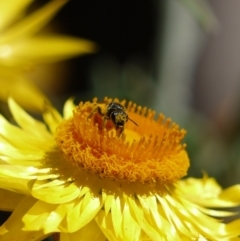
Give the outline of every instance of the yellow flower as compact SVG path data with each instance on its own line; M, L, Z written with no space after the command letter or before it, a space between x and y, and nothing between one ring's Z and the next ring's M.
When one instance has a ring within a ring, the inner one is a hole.
M6 100L10 93L19 103L20 103L32 109L42 109L42 103L37 102L43 99L43 94L38 92L34 86L26 80L26 73L34 69L36 65L50 63L63 60L72 57L79 55L93 52L95 48L95 45L89 41L77 38L49 33L47 34L39 33L42 28L50 21L57 12L66 2L65 0L52 0L47 4L28 15L24 14L28 6L33 0L2 0L0 3L0 79L1 83L0 94L0 99ZM29 98L34 98L36 101L28 102ZM36 98L36 95L41 98Z
M13 214L0 228L0 240L13 241L40 240L54 233L60 233L60 241L88 240L109 241L171 240L175 241L190 240L237 240L240 233L240 219L227 224L220 220L231 215L234 219L235 213L212 208L222 208L238 206L240 202L240 184L224 190L211 178L205 176L201 179L188 178L179 180L188 173L189 161L185 146L182 142L185 132L161 114L155 121L154 111L142 108L130 102L114 100L114 102L124 105L129 116L138 126L129 120L126 124L123 133L120 137L116 134L115 126L111 120L107 120L98 112L104 112L107 104L98 104L96 99L91 102L81 103L75 107L71 99L67 101L63 110L63 117L52 107L46 104L43 116L44 123L33 118L22 109L11 97L8 102L13 117L18 126L13 125L0 116L0 209L13 210ZM109 98L104 103L112 102Z

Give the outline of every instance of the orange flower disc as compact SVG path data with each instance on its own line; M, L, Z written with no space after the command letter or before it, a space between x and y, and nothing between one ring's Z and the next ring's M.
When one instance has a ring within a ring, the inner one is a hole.
M139 125L137 126L130 121L126 123L123 134L120 138L116 134L115 127L110 119L103 126L103 117L97 112L91 116L91 111L98 105L96 98L91 102L80 103L74 111L73 117L65 121L57 128L56 135L57 144L60 150L66 159L74 165L88 172L94 173L100 177L122 182L137 182L154 184L155 183L168 184L176 181L186 175L189 164L189 159L185 149L186 145L181 143L186 131L180 128L177 124L173 123L160 114L156 120L154 118L155 112L132 103L123 101L119 102L116 98L114 101L124 106L127 106L126 111L131 119ZM103 103L109 103L113 100L105 98ZM108 104L99 104L102 108Z

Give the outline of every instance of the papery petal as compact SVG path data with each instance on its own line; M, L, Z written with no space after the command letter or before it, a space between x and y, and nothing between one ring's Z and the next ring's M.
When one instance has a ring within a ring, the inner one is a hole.
M239 241L240 239L239 231L240 223L240 219L239 219L232 221L233 222L227 224L226 227L227 228L223 231L230 235L232 237L231 241L234 240Z
M193 178L189 178L182 180L177 183L177 192L179 195L183 195L191 201L201 206L208 207L233 207L239 205L240 201L240 185L235 185L227 189L223 190L219 185L214 178L209 178L205 176L201 179Z
M137 222L133 217L131 213L131 208L127 205L129 204L125 204L123 210L122 228L122 235L124 240L130 240L128 241L135 240L139 240L140 238L141 232L141 228L139 224Z
M1 159L4 160L4 164L5 164L9 163L7 164L15 165L19 166L19 165L27 167L25 166L41 167L42 165L40 161L39 163L39 157L36 156L34 160L34 158L29 159L28 157L28 159L23 157L24 158L20 158L5 156L1 156Z
M53 133L54 133L56 129L59 125L59 123L61 123L63 119L59 112L53 107L50 105L46 105L45 108L43 115L44 120L45 122L48 126L52 134Z
M41 240L48 235L44 234L42 230L40 231L34 232L36 231L28 232L24 231L24 223L22 222L22 218L28 211L30 207L36 203L36 200L30 197L24 197L12 214L8 219L0 228L1 241L27 241L25 240L32 241L39 241Z
M115 200L114 195L109 194L105 194L103 191L103 197L105 198L104 207L104 208L106 215L108 214L111 208L113 202L115 202Z
M91 221L91 222L87 224L87 225L80 229L76 232L72 233L61 233L60 237L60 241L80 241L78 240L85 241L91 241L89 240L95 241L93 240L100 241L106 241L106 237L99 228L95 221Z
M63 115L64 119L67 119L73 116L73 111L76 106L73 101L73 98L71 98L67 100L64 105L63 110Z
M168 227L166 227L165 226L163 230L157 229L151 225L147 219L146 214L144 214L144 209L140 206L132 199L128 199L128 202L131 207L131 209L135 211L133 211L134 217L135 218L142 229L146 234L149 238L151 240L165 240L164 237L165 236L168 234L168 229L164 229Z
M21 146L19 146L19 149L13 147L6 142L2 142L1 144L0 142L0 154L1 158L5 160L6 159L10 157L14 158L12 159L27 160L32 160L30 161L36 160L40 161L42 154L43 156L43 151L31 149L32 148L22 150L20 153L19 150L21 150ZM1 137L0 139L2 139Z
M0 40L0 44L2 44L7 43L7 44L15 39L19 39L28 37L39 31L42 27L48 23L56 13L66 2L65 0L53 0L48 3L41 8L26 17L21 21L17 24L16 24L11 28L8 29L1 38Z
M4 165L6 166L1 165L0 172L0 184L1 188L16 192L22 194L30 195L30 190L34 182L35 177L33 176L29 176L31 172L31 167L29 168L30 172L26 171L28 170L26 169L19 168L20 170L24 170L23 171L21 174L17 175L18 168L12 168L10 165Z
M28 232L24 231L19 228L20 229L10 230L3 235L1 235L1 241L41 241L49 236L49 234L45 234L42 230L38 231L34 231Z
M117 236L119 235L121 231L122 217L121 202L119 197L116 197L114 201L112 202L111 211L112 219L114 230Z
M23 228L23 230L27 231L36 230L42 230L45 225L51 213L55 211L54 210L58 208L58 205L50 204L44 202L38 201L33 205L32 205L22 218L22 222L23 221L25 225ZM49 219L54 222L50 222L51 223L50 232L57 231L56 226L58 226L58 224L57 219ZM53 225L53 224L57 223L57 225Z
M220 199L236 203L236 204L240 204L240 184L236 185L230 187L223 190L219 196Z
M25 40L19 43L19 41L16 45L12 45L12 53L15 58L20 59L26 61L33 62L36 64L47 63L52 62L61 61L68 58L82 54L92 53L96 48L94 43L83 39L79 39L71 37L63 36L51 35L53 36L44 36L32 38L28 40Z
M68 228L70 233L71 232L75 232L79 229L83 227L87 224L92 220L94 219L94 218L101 208L103 204L100 196L91 195L89 192L84 195L84 197L80 199L76 205L68 212L67 217L70 224Z
M6 181L6 177L0 177L0 182L1 188L6 189L11 191L20 193L21 194L29 195L30 193L28 186L31 186L32 184L32 182L28 180L22 180L11 178L13 180L10 180Z
M214 198L218 196L221 193L222 189L220 185L218 184L214 178L210 178L206 175L204 175L203 178L187 178L179 181L177 184L183 187L182 190L183 192L188 193L199 195L199 197L208 198Z
M14 149L13 146L18 148L18 152L20 150L24 151L28 153L26 156L30 156L30 154L36 152L38 155L37 159L39 159L39 156L43 156L43 153L48 150L51 146L51 140L50 143L46 141L42 141L31 134L33 133L27 133L21 129L9 123L4 117L0 115L0 152L7 155L6 148L13 149ZM52 139L48 134L47 132L45 136ZM21 156L21 153L18 153L18 155L19 156ZM11 155L10 156L14 157L14 155L9 154ZM3 146L4 148L1 147Z
M1 165L0 172L0 176L5 176L11 178L28 179L33 179L37 177L35 176L38 172L38 169L30 166L29 167L19 166L7 165L9 164L5 165Z
M38 186L38 182L35 183L32 189L32 195L36 198L40 200L44 200L46 202L54 204L66 203L75 199L79 196L80 191L78 187L73 183L71 183L68 185L64 182L59 185L58 184L56 180L56 185L54 186L51 185L51 182L47 181L46 186L39 184ZM55 182L54 180L52 183Z
M110 213L107 214L107 215L103 212L105 211L100 211L96 217L95 219L99 227L105 236L106 236L107 240L112 241L124 241L119 234L117 235L114 230L112 219Z
M69 221L65 219L68 211L73 207L73 203L70 203L61 205L55 204L51 204L37 200L31 197L25 197L14 212L10 218L14 226L14 218L22 220L21 225L21 229L27 232L43 230L44 234L49 234L53 232L59 232L66 231L66 227L62 226L63 222L64 223Z
M0 14L1 18L0 27L0 31L1 31L14 21L22 12L33 0L13 0L9 1L0 1Z
M46 138L53 139L47 130L46 125L45 125L41 122L33 118L25 111L11 98L9 98L8 102L11 112L19 126L28 133L39 139L44 139L45 142L46 140Z
M49 102L48 98L42 94L39 90L33 83L33 82L21 77L19 72L16 76L16 72L14 76L9 77L9 76L4 79L2 76L0 82L1 83L0 94L0 99L4 101L6 101L10 96L19 104L23 107L29 110L37 112L42 111L44 106L44 103ZM14 68L10 71L14 72Z

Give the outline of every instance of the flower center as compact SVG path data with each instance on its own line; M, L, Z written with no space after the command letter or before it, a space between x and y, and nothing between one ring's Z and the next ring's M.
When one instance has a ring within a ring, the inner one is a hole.
M105 98L104 104L98 104L96 99L92 102L80 103L74 111L73 117L61 123L56 132L56 141L59 148L67 160L79 168L97 175L101 178L107 178L122 182L160 183L165 184L173 183L186 175L189 164L188 156L185 150L185 144L180 144L185 134L185 130L179 128L177 124L173 123L160 114L156 120L154 118L155 112L137 105L130 102L126 105L125 101L119 102L116 98L114 101ZM122 111L127 113L129 119L122 123L117 123L115 117ZM109 109L109 103L117 103L121 106L127 106L126 111L123 107L121 111ZM129 118L134 121L130 121Z

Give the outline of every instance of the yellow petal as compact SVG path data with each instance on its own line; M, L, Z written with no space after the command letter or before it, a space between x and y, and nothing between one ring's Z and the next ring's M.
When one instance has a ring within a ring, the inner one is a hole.
M237 219L226 225L226 231L227 233L233 235L231 236L235 238L233 239L230 240L232 241L232 240L236 241L234 240L238 241L239 239L239 232L240 223L240 219ZM238 237L238 238L236 238L234 237Z
M113 202L115 202L114 196L110 194L105 194L103 191L103 196L105 196L104 209L106 214L108 214L108 213L110 210Z
M33 137L32 133L27 133L21 129L9 123L5 118L0 115L0 150L2 150L3 149L2 153L6 153L6 149L1 148L3 144L6 148L13 149L14 149L13 146L18 148L18 153L21 149L24 152L29 151L28 155L29 157L31 153L37 152L39 154L37 158L38 159L42 156L44 155L44 151L49 150L49 147L51 147L51 141L50 144L45 140L44 142L38 139ZM15 155L11 155L12 157Z
M161 203L163 205L164 211L168 217L169 220L173 220L176 227L180 231L185 235L189 236L185 231L176 221L176 217L179 221L180 219L180 223L188 227L194 237L197 237L199 233L205 237L211 237L211 240L218 240L221 238L228 236L225 225L217 220L213 218L202 213L198 206L193 204L194 203L189 202L185 199L181 199L180 203L176 198L171 196L167 196L166 198L162 198Z
M221 193L222 189L219 184L218 184L214 178L210 178L206 175L205 174L203 178L188 178L181 180L177 183L178 188L181 188L182 191L186 193L192 194L194 195L195 194L199 196L201 198L214 198L218 196Z
M85 241L106 241L106 237L105 236L99 228L95 221L92 221L82 228L76 232L72 233L61 233L60 237L60 241L80 241L78 240Z
M34 159L30 159L26 160L26 158L18 158L20 159L12 157L4 156L5 157L0 157L4 160L5 164L7 163L12 165L21 166L19 165L24 166L29 166L38 167L36 168L42 167L42 162L41 164L40 160L42 160L36 157L34 161ZM36 161L37 159L38 161Z
M139 240L140 238L141 232L141 228L140 226L132 216L130 210L129 206L126 203L124 206L123 212L122 229L123 239L127 241Z
M12 0L10 1L0 1L0 17L1 15L0 31L1 31L14 21L22 12L33 0Z
M100 211L96 217L95 220L97 223L99 227L109 241L124 241L120 236L115 234L113 226L112 218L110 213L109 212L106 216L104 212L105 211Z
M0 176L4 176L4 175L10 178L14 178L29 179L34 179L34 174L38 173L37 172L37 169L33 167L29 166L29 167L20 166L6 165L1 165L0 172Z
M203 208L199 207L199 210L206 214L210 216L218 217L223 218L221 217L235 216L239 213L235 212L225 211L220 210L216 210L205 208Z
M55 204L51 204L40 201L38 201L29 206L29 209L21 219L24 223L24 227L22 227L23 230L28 231L39 230L43 230L45 234L55 232L66 232L67 230L65 226L64 223L69 221L70 220L66 220L66 215L69 210L74 206L74 203L60 204L61 205ZM65 225L68 226L68 224Z
M14 41L14 39L19 39L28 37L39 31L43 26L47 24L56 13L66 2L65 0L53 0L48 3L38 10L29 15L17 24L14 25L14 26L4 33L0 40L0 44L8 43L12 41Z
M162 238L172 240L181 240L180 235L181 237L181 233L177 232L177 228L181 231L186 233L184 234L191 234L182 223L178 216L174 216L174 212L175 211L171 210L171 206L168 205L164 197L157 195L156 197L159 203L160 203L158 211L154 216L154 217L158 215L159 215L158 219L151 219L152 214L153 210L150 206L149 208L151 211L150 215L146 214L145 219L153 228L159 232ZM155 202L155 200L151 197L142 198L147 200L144 201L147 201L148 205ZM157 221L160 217L161 221L161 227L157 222Z
M37 160L37 161L41 160L41 154L42 156L44 152L41 152L37 150L25 149L21 150L20 148L15 148L8 144L1 142L0 145L0 155L4 156L2 157L3 159L12 157L14 159L30 160L30 161ZM19 151L20 150L22 151Z
M30 232L23 231L24 225L22 218L31 206L35 204L36 200L30 197L24 197L12 214L8 219L0 228L1 241L27 241L25 240L32 241L39 241L45 238L47 235L42 232L44 231Z
M62 121L63 119L59 112L53 107L51 105L47 104L46 103L45 109L43 114L43 118L45 122L48 126L51 132L54 133L56 129Z
M19 179L15 178L11 178L11 180L7 180L6 181L7 177L2 177L1 175L0 180L0 182L1 188L15 192L26 195L28 195L30 194L29 190L29 186L33 185L32 184L32 181Z
M58 205L50 204L40 201L38 201L34 204L33 204L22 218L22 222L23 221L25 225L22 229L26 231L31 230L37 231L43 229L44 226L47 221L48 217L49 217L50 213L56 209ZM52 226L51 228L52 230L50 231L57 231L55 226Z
M79 39L71 37L64 36L58 35L60 36L51 35L53 36L38 37L32 38L28 40L23 41L11 46L12 48L12 54L14 58L21 60L28 61L29 63L33 62L38 64L45 63L60 61L75 56L83 54L91 53L97 48L93 42L82 39Z
M61 222L62 223L65 217L68 210L68 209L67 205L58 205L56 208L51 211L47 219L47 220L44 225L44 232L46 233L50 233L54 230L56 230L56 232L65 232L66 230L64 227L62 230L61 226Z
M73 98L71 98L67 100L64 105L63 110L63 115L64 119L67 119L73 116L73 111L76 106L75 105L73 101Z
M0 189L0 210L7 211L12 211L16 208L18 204L24 197L24 195L20 194L10 191L2 189Z
M14 231L10 230L3 235L1 235L1 241L41 241L48 237L49 235L50 234L45 234L42 230L38 231L27 232L18 228L20 229L15 229Z
M46 137L50 138L48 139L52 139L52 138L47 129L45 124L33 118L24 110L11 98L9 98L8 102L11 112L14 117L15 120L20 127L28 133L39 139L44 139L42 140L46 141Z
M120 198L117 196L113 202L112 201L111 212L112 217L114 230L116 234L116 235L120 235L119 234L121 231L122 216L121 205Z
M230 187L223 190L219 196L219 198L227 201L234 202L237 204L239 204L240 202L240 185L238 184L239 185L235 185Z
M80 228L84 227L86 224L93 220L97 213L98 213L102 206L102 201L100 196L92 196L89 192L85 194L85 195L73 209L69 211L68 216L68 220L70 224L69 227L69 232L74 232Z
M137 198L129 197L125 198L129 207L130 207L131 212L128 213L132 215L131 216L132 222L135 223L136 229L136 234L139 228L143 229L145 233L141 233L141 240L154 240L153 237L157 238L156 240L167 240L165 239L181 241L181 240L176 231L173 224L166 219L166 215L161 210L155 196L143 196L137 195ZM139 199L140 203L137 203ZM146 227L146 232L145 230Z
M17 167L11 166L13 167L12 169L10 165L1 165L0 172L0 184L1 188L5 189L19 193L29 195L30 193L30 189L34 182L35 176L30 176L31 174L31 169L35 169L30 167L27 168ZM19 170L19 174L17 173Z
M144 202L145 206L144 210L146 210L148 208L150 212L149 212L149 216L153 215L152 216L154 217L154 221L152 225L158 229L162 230L165 229L166 231L167 224L166 219L162 217L161 216L161 215L164 216L163 213L159 213L158 205L156 197L154 196L144 197L146 198L141 197L141 198L138 196L139 199L141 204L143 205ZM145 213L148 213L148 212L145 211Z
M176 183L176 192L179 196L183 195L190 201L201 206L208 207L232 207L237 206L240 202L239 198L240 194L240 186L236 185L224 190L221 188L214 178L209 178L205 175L202 179L192 178L188 178L180 181Z
M75 199L79 194L80 192L78 187L73 183L69 185L66 183L62 185L56 186L51 186L51 182L48 186L49 182L48 180L46 188L40 185L39 187L38 182L35 183L33 187L32 192L33 197L34 197L40 200L44 200L46 202L54 204L65 203Z
M0 91L0 99L4 101L6 101L10 95L17 103L18 103L26 109L28 110L37 111L42 111L44 106L44 103L49 103L48 98L41 93L41 92L32 82L25 79L20 76L13 76L15 77L11 77L4 79L3 77L0 81L1 86Z

